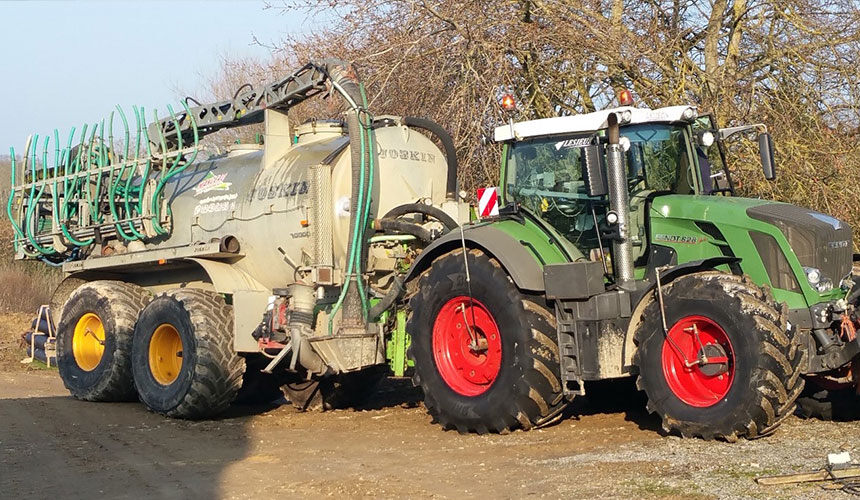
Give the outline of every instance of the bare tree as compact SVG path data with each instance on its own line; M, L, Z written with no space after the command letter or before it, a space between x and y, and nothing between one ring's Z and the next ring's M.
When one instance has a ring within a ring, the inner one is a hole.
M216 83L232 88L248 79L265 80L308 59L335 56L353 61L366 81L374 112L427 116L447 126L454 136L461 162L460 182L466 188L497 182L499 148L482 145L481 138L506 119L497 103L501 93L512 92L519 101L518 120L592 111L611 105L619 88L631 88L641 104L651 107L694 102L704 111L715 111L721 126L754 122L765 122L774 135L782 177L774 184L762 181L754 149L742 144L732 150L744 194L781 199L830 212L860 226L860 212L852 208L860 189L860 106L860 77L860 14L855 0L498 0L493 2L429 0L305 0L281 5L284 15L329 16L333 8L339 17L329 28L306 35L287 37L276 57L267 64L227 61L225 77ZM316 101L298 113L305 116L337 115L338 111Z

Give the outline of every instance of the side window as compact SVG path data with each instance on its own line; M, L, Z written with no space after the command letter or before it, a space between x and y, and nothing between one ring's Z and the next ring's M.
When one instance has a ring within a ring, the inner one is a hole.
M635 125L622 129L622 135L630 141L630 147L627 153L628 178L631 189L643 189L674 192L684 194L694 192L694 183L690 173L686 142L682 128L659 125Z

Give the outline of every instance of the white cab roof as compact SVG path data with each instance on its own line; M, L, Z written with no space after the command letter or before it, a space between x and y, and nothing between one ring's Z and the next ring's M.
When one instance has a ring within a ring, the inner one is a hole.
M503 125L495 128L494 141L500 142L537 136L542 136L568 133L591 132L606 128L609 114L629 111L631 120L623 125L642 123L665 122L689 122L682 117L685 111L691 109L695 110L695 106L673 106L654 109L627 107L620 107L583 114L541 119Z

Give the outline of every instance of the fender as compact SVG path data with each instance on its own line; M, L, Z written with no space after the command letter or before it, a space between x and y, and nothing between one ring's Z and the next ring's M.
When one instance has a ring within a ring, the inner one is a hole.
M521 289L529 291L541 292L545 290L543 275L543 266L535 255L523 244L506 233L490 225L481 225L477 226L464 226L462 230L462 237L467 248L477 248L496 258L517 286ZM416 277L429 267L432 261L443 254L462 247L461 230L455 229L428 245L412 265L403 281L408 281Z

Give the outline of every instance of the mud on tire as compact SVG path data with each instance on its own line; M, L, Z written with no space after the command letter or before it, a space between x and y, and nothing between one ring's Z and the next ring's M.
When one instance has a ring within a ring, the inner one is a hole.
M672 368L665 366L663 349L678 349L666 340L658 300L654 300L644 309L642 321L634 339L638 347L633 362L639 369L637 387L648 395L648 411L660 414L664 431L678 433L685 437L717 438L733 441L739 437L754 438L772 433L782 420L791 414L804 385L800 372L806 360L806 351L802 348L794 331L788 331L786 306L777 305L769 290L759 287L746 278L718 272L703 272L682 277L663 287L663 293L667 327L671 334L673 326L692 317L705 318L724 332L730 345L728 358L732 376L731 384L716 403L694 405L683 400L683 391L670 383Z
M456 250L435 260L419 279L416 294L409 300L412 311L406 328L412 336L412 343L408 354L415 364L413 384L423 390L425 407L434 420L446 429L456 429L461 432L494 432L505 433L516 428L528 429L555 421L566 405L562 392L555 318L543 299L526 296L518 290L498 262L479 250L469 250L468 255L472 297L481 304L499 327L501 360L496 377L484 391L475 395L465 395L454 390L441 373L434 350L434 331L437 318L448 302L469 293L465 279L463 250Z
M232 309L218 293L193 289L179 289L169 291L154 298L141 314L135 330L132 354L134 379L141 401L151 410L170 417L196 419L211 417L225 410L235 399L242 384L245 362L233 349L233 318ZM150 364L151 344L158 328L166 324L172 326L181 341L181 354L176 354L181 360L181 365L171 380L157 380L154 369Z
M131 363L132 337L138 315L150 299L150 294L139 286L123 282L102 280L87 283L77 288L65 302L57 334L58 368L65 386L75 398L90 401L127 401L136 399ZM75 328L84 329L82 336L78 336L78 342L89 337L103 345L103 350L100 359L91 359L92 366L81 366L75 355ZM80 324L86 315L103 328L104 338L95 338L100 334L85 331L88 325Z

